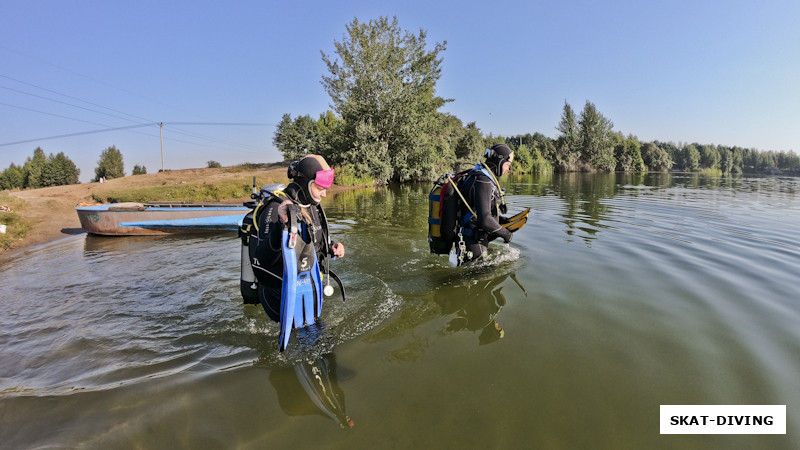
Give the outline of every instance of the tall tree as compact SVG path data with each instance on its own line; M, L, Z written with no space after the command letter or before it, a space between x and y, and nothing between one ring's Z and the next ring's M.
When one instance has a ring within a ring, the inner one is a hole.
M719 152L715 146L711 145L705 146L698 146L698 150L701 156L701 166L710 169L720 169L721 156Z
M318 153L316 146L318 142L317 135L317 124L309 115L299 116L292 121L290 114L284 114L281 121L278 125L273 140L273 142L284 157L284 161L292 161L297 160L309 154Z
M635 136L630 135L626 138L620 138L621 142L615 146L614 152L616 161L616 168L621 171L628 172L632 171L639 172L648 170L642 158L641 149L641 144Z
M719 146L717 150L720 156L720 168L723 174L732 173L734 162L734 155L732 150L723 146Z
M613 171L616 164L614 157L614 144L612 139L613 123L608 119L598 112L594 104L587 101L584 108L581 113L579 120L582 149L581 155L583 161L596 169L604 171Z
M700 167L700 153L695 144L691 144L684 147L681 152L682 155L681 160L681 166L684 171L690 172L697 171Z
M439 54L445 50L447 43L436 43L432 51L426 49L427 33L421 29L417 35L400 30L396 17L391 20L383 17L365 24L356 19L346 27L347 31L341 42L334 41L336 60L322 51L322 57L330 74L322 77L322 84L331 98L333 110L343 119L342 142L347 145L339 150L339 160L362 168L379 180L391 178L399 181L421 177L432 170L432 166L422 167L418 163L432 164L428 157L431 152L436 152L436 143L433 138L441 121L437 120L437 110L447 101L435 95L435 86L441 74Z
M484 139L480 130L477 126L475 122L471 122L466 125L463 134L456 145L455 156L460 160L465 162L469 161L474 162L479 160L485 150L484 145Z
M558 170L564 172L577 170L577 163L579 159L582 145L580 130L576 116L574 111L569 103L565 100L560 121L556 129L561 133L555 144L556 151L553 155L553 160Z
M645 143L641 150L643 161L649 170L661 172L669 171L674 164L667 150L660 147L654 143Z
M102 152L98 161L98 167L95 168L96 180L98 180L102 177L108 179L124 177L124 168L123 157L120 151L114 146L112 146L107 148Z
M42 186L57 186L73 184L78 184L80 171L74 163L62 152L55 155L49 155L42 173Z
M9 167L0 174L0 190L7 189L20 189L24 187L24 172L22 167L17 166L12 162Z
M27 158L23 166L24 178L24 187L33 188L33 189L43 187L42 175L46 164L47 164L47 158L43 150L39 146L34 150L33 157Z

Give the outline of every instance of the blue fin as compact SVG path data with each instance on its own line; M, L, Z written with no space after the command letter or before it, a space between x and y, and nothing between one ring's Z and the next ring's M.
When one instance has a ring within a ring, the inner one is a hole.
M296 300L294 313L295 327L300 327L314 323L316 318L320 316L322 305L322 282L315 248L308 233L308 226L303 222L299 226L303 242L298 241L297 246L300 250L299 257L302 261L296 281Z
M288 344L293 325L297 283L297 257L294 245L289 245L291 239L296 238L296 235L292 236L287 229L282 231L283 257L283 280L281 296L281 305L280 328L279 347L280 351L285 350Z
M292 328L300 328L314 323L321 313L323 296L321 275L315 248L310 238L307 225L290 221L290 230L282 231L283 257L284 264L281 309L281 319L280 350L284 351L288 344Z

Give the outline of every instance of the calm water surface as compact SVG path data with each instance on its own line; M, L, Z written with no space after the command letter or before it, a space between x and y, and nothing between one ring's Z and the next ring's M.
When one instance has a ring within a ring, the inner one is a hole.
M800 448L800 280L800 180L792 178L709 178L674 175L636 176L607 175L517 176L504 179L511 213L531 206L531 219L509 245L492 244L488 262L472 268L449 268L445 257L430 256L426 243L427 185L349 192L325 200L335 236L346 244L348 256L333 265L347 286L348 302L327 298L320 325L295 334L286 353L277 352L278 329L257 306L243 306L238 290L240 242L234 234L156 238L75 236L0 259L0 447L7 448L386 448ZM659 435L659 408L663 404L787 404L787 436Z

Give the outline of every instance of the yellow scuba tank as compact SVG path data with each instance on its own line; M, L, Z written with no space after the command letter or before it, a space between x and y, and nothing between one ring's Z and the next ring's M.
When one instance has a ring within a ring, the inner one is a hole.
M449 254L456 240L459 217L460 203L464 204L474 216L472 209L466 202L457 185L460 179L470 171L466 171L456 174L444 174L436 181L429 195L429 234L428 239L431 253L442 255Z
M433 187L429 194L428 241L429 241L431 253L440 254L448 253L452 244L446 242L442 239L441 228L443 192L446 183L441 178L435 182Z

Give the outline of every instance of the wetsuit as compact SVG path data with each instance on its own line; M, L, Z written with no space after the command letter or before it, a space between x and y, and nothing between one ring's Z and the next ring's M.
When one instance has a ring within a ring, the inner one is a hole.
M333 254L331 248L333 244L330 240L324 213L320 205L303 204L304 194L297 183L292 182L282 191L284 195L274 195L261 206L262 210L258 211L256 219L257 227L251 227L249 252L254 274L258 282L258 298L268 316L274 321L280 321L283 263L281 238L284 225L280 220L277 209L283 201L287 199L300 206L303 212L297 215L298 220L309 224L309 239L306 243L313 243L321 266L326 265L326 256Z
M499 223L499 214L496 201L499 197L498 189L491 177L484 172L485 168L481 171L480 166L476 166L461 184L460 188L466 200L474 211L476 216L466 223L462 232L467 252L464 257L464 261L473 261L483 256L487 249L489 242L497 238L503 238L505 242L509 242L513 234ZM461 218L472 214L465 205L461 205Z

